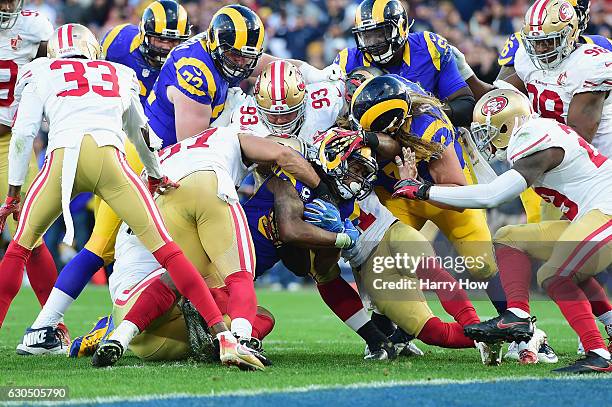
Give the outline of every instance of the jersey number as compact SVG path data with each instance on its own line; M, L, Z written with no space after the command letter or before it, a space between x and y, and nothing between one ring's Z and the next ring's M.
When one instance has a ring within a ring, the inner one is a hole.
M526 86L533 104L533 109L537 112L539 112L542 117L553 119L560 123L564 123L565 122L562 116L564 108L563 103L559 94L551 90L546 89L541 93L539 95L538 89L532 84L530 83ZM549 100L553 102L553 110L548 110L546 103Z
M160 150L158 154L160 158L160 164L172 156L181 151L182 147L185 145L187 149L200 148L206 148L211 147L207 143L209 138L216 132L217 128L209 128L203 132L198 135L193 141L193 143L189 144L178 143Z
M326 106L328 107L331 105L330 100L326 97L328 93L328 92L327 88L323 88L311 93L312 102L311 104L314 109L320 109Z
M77 96L82 96L91 91L103 97L119 97L119 89L118 78L115 67L107 61L89 61L84 64L83 62L70 60L56 60L49 66L53 70L63 69L64 66L69 66L73 69L64 73L65 83L76 82L76 88L62 91L57 94L58 97ZM85 65L90 68L98 69L103 68L108 71L101 74L102 81L109 84L109 89L102 86L95 85L91 86L85 76Z
M254 125L258 123L259 120L258 120L256 108L254 107L245 106L241 106L239 110L241 114L240 119L240 124L244 126Z
M0 60L0 70L7 70L9 74L8 81L4 82L0 82L0 90L7 90L7 94L6 98L2 99L0 97L0 107L9 107L14 101L14 93L17 76L19 70L18 66L14 61L10 60Z
M599 153L599 151L593 148L590 144L574 131L574 129L566 125L560 124L559 126L568 134L573 134L578 140L579 145L586 150L589 158L594 165L598 168L604 164L607 159L607 157Z
M569 220L573 220L578 213L578 207L576 203L572 201L564 195L559 192L555 190L544 187L535 187L534 189L536 193L542 197L544 201L548 203L552 203L556 207L561 209L564 214Z

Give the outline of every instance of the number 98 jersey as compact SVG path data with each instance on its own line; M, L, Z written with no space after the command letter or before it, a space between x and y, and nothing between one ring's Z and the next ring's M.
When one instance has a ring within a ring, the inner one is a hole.
M0 123L11 127L17 105L14 93L19 69L34 59L37 53L40 43L49 39L54 31L52 25L46 18L35 11L23 10L17 19L16 23L12 28L0 31Z
M568 111L574 95L589 92L608 92L612 90L612 52L596 45L588 44L580 44L556 69L546 70L540 70L534 65L522 46L516 53L515 66L517 74L525 84L535 111L545 118L551 118L560 123L567 124ZM608 97L604 103L601 122L592 142L605 156L612 156L612 98Z

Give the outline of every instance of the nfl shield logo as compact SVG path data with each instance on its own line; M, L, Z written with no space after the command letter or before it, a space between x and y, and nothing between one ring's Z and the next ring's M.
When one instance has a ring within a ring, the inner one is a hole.
M143 69L142 72L142 76L146 78L147 77L149 76L150 72L148 69Z
M11 47L13 50L17 50L20 48L21 48L22 39L18 34L16 38L14 38L10 39L10 43Z

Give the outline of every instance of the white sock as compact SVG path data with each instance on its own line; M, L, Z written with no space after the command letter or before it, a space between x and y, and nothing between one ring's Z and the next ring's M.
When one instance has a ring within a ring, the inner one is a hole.
M612 359L611 358L611 355L609 351L605 349L601 348L598 348L591 351L608 360Z
M348 326L354 331L356 332L368 322L371 320L365 310L363 308L343 322Z
M600 322L604 325L612 325L612 311L609 311L597 317Z
M111 338L120 342L123 347L124 351L128 348L129 344L133 338L139 334L139 330L137 326L133 323L124 319L115 330L111 333Z
M511 312L515 315L520 318L529 318L530 316L530 314L523 310L518 308L508 308L507 310Z
M59 289L54 287L41 311L31 327L36 329L48 326L56 327L59 323L63 321L63 317L65 312L74 301L74 299Z
M252 334L252 326L250 322L244 318L236 318L231 320L231 332L240 338L250 339Z

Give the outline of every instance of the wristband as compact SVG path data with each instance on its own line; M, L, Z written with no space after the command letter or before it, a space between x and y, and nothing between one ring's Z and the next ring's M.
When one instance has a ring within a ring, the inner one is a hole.
M350 246L351 244L351 238L345 233L337 233L336 237L335 246L336 248L343 249Z

